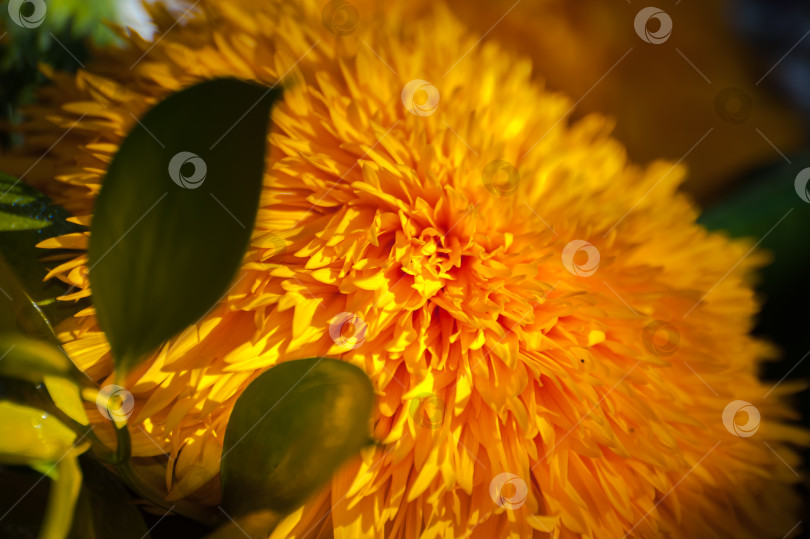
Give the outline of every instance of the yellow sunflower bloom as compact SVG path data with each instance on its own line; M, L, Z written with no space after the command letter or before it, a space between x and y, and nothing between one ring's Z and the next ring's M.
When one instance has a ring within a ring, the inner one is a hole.
M367 372L377 393L373 436L382 443L345 466L319 494L283 520L272 537L681 537L781 537L795 522L798 455L789 446L809 443L807 434L786 424L796 415L783 401L796 387L767 385L757 380L758 365L775 351L748 335L757 306L749 280L765 259L747 243L708 233L694 222L698 211L677 189L686 172L677 164L657 161L644 169L629 163L606 118L592 114L570 125L565 119L574 100L544 90L532 75L532 63L469 30L441 3L413 19L394 8L384 13L338 1L202 2L179 23L157 8L158 36L151 42L132 36L128 48L108 53L75 77L57 74L23 129L37 156L53 147L25 178L45 190L87 224L106 168L135 119L163 96L203 79L226 76L290 85L273 114L264 190L250 248L231 290L203 320L168 343L124 381L134 398L129 418L135 460L171 500L183 498L214 506L219 496L218 472L224 431L235 400L250 381L280 362L315 356L338 357ZM108 345L90 307L59 326L59 336L75 364L104 387L115 380ZM86 255L58 264L49 275L76 287L66 300L89 296ZM86 249L87 235L76 234L42 242L41 247ZM98 437L114 447L113 427L102 414L92 413Z
M752 69L751 52L730 29L730 13L741 7L730 1L679 2L663 6L674 27L665 44L651 46L638 39L633 27L634 18L643 6L636 3L599 0L555 0L470 2L465 0L447 0L454 13L475 32L497 39L508 49L525 51L533 62L535 75L553 88L581 100L572 115L576 117L589 112L607 112L620 118L614 135L626 145L630 158L644 163L657 158L683 159L691 171L681 188L703 202L714 201L722 191L748 171L778 158L771 145L754 130L754 125L784 152L802 150L806 136L802 122L788 104L764 90L773 79L762 78L767 67L759 71ZM716 111L724 92L740 88L737 93L753 105L731 121ZM711 133L694 148L695 142L712 127ZM430 4L426 1L412 0L409 5ZM493 23L508 12L494 28Z

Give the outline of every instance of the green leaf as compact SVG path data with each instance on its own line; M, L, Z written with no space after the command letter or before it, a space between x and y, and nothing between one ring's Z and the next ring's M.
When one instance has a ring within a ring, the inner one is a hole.
M754 334L776 344L782 351L782 361L768 362L762 365L761 376L774 382L778 380L804 380L810 377L810 362L800 360L810 348L810 334L807 330L807 316L796 316L810 301L810 291L806 284L810 268L805 238L810 227L810 203L805 201L807 185L801 183L800 172L810 166L810 150L788 155L790 163L780 160L752 172L735 185L735 190L706 209L698 221L711 230L723 231L733 237L747 237L752 244L756 242L759 250L770 253L771 262L757 273L757 298L764 301L753 330ZM730 268L735 261L729 261Z
M760 242L758 247L773 254L773 262L763 269L762 273L767 284L766 291L770 294L784 291L788 294L794 292L798 282L806 279L806 249L798 247L797 238L802 238L810 226L810 204L802 200L796 192L795 180L800 171L810 165L810 152L792 156L792 164L787 164L781 161L761 169L752 174L730 195L705 209L698 222L710 230L721 230L733 237L748 237Z
M56 417L38 409L6 401L0 401L0 462L18 465L31 465L42 462L55 463L69 453L79 455L85 448L72 448L77 434L66 426Z
M50 401L43 396L36 401L38 406L54 412L52 406L56 408L57 413L61 413L81 425L87 426L89 422L81 396L82 386L94 387L91 381L76 368L62 350L44 341L29 339L21 335L12 333L0 333L0 377L26 381L36 386L30 391L37 393L41 391L40 383L45 385ZM0 395L4 394L5 384L0 384Z
M0 297L0 331L7 332L16 332L29 337L46 340L58 345L58 340L46 315L25 290L11 268L0 254Z
M66 415L81 425L87 426L89 423L81 396L80 387L71 379L55 376L44 376L44 382L45 386L55 405Z
M286 362L274 367L254 380L237 400L227 426L224 441L221 474L223 489L223 505L232 516L240 517L265 510L287 513L301 505L312 493L326 482L342 463L369 443L370 418L373 404L373 389L369 379L362 370L345 362L331 359L313 358Z
M63 351L47 317L40 307L32 300L1 255L0 258L0 292L9 303L0 309L0 376L28 381L35 385L44 383L53 404L62 413L83 426L89 424L81 398L80 384L87 386L89 382L72 363Z
M123 375L155 348L199 319L224 295L240 264L252 232L262 186L269 110L281 91L232 79L209 80L173 94L148 112L125 139L112 162L96 202L89 247L90 280L99 323L108 336L119 377Z
M76 378L77 372L68 358L59 350L44 341L32 340L19 335L11 334L0 334L0 363L0 375L29 381L35 384L41 383L47 377Z
M50 477L52 481L47 509L39 537L43 539L61 539L67 536L71 525L74 506L80 489L82 477L76 457L90 447L87 442L80 445L81 439L77 440L75 433L57 418L38 409L6 401L0 401L0 462L15 465L27 465Z
M0 252L0 319L7 320L12 311L22 325L21 329L30 335L32 331L42 338L49 338L53 335L50 326L75 313L82 305L70 302L57 302L51 300L67 291L66 285L53 279L43 283L47 270L40 260L45 254L52 254L59 251L38 249L36 244L52 237L81 231L84 227L65 221L71 215L37 190L10 176L0 173ZM12 310L5 309L5 300L11 301ZM49 324L42 325L43 319L49 320ZM26 296L28 300L16 301ZM1 320L0 327L4 327Z
M102 539L113 537L120 539L143 539L148 536L148 531L140 512L130 499L130 494L117 476L110 472L93 459L82 457L80 463L85 480L76 507L76 514L69 539Z
M29 216L31 207L38 202L38 197L33 188L6 174L0 173L0 189L2 193L0 197L0 232L19 230L37 229L46 227L51 224L46 213L38 212Z

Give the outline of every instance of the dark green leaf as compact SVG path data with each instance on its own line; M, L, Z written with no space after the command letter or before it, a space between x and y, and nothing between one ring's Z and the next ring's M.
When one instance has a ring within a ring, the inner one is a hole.
M759 242L759 248L772 254L774 261L761 271L767 284L766 289L769 295L778 291L794 289L796 280L803 280L806 275L807 252L796 239L803 237L810 226L810 205L802 200L796 192L795 180L799 172L810 165L810 153L792 156L794 162L790 165L780 161L751 174L746 183L735 190L733 194L705 209L698 221L709 229L724 231L733 237L747 237Z
M754 333L778 345L783 353L781 362L768 362L762 365L762 376L775 382L788 375L786 381L807 379L810 374L810 362L800 360L810 348L810 334L807 330L807 316L799 315L810 300L810 290L806 285L810 264L805 238L810 227L810 204L800 196L801 189L808 187L796 181L800 172L810 166L810 151L787 155L791 163L780 160L754 171L738 184L730 195L708 207L698 221L711 230L720 230L734 237L748 237L752 243L758 242L758 249L769 253L773 261L758 272L757 294L764 302ZM805 391L802 398L806 401L810 393ZM735 261L729 261L730 268Z
M264 373L251 383L236 402L225 433L221 472L223 488L223 504L232 516L241 516L267 509L279 512L289 512L303 503L314 491L325 483L343 462L369 443L370 416L373 403L373 390L369 379L361 369L341 361L321 358L284 362Z
M89 381L73 364L64 352L52 329L48 319L37 304L33 302L1 255L0 256L0 304L5 303L0 310L0 376L25 380L34 384L44 383L52 390L52 397L62 406L67 406L68 414L71 418L79 420L77 414L85 420L79 397L79 384L86 385ZM72 392L75 385L75 396Z
M4 319L8 319L13 314L20 323L27 326L21 330L28 334L35 333L38 337L47 338L51 328L42 327L41 320L46 319L55 324L76 312L81 306L71 302L57 302L54 298L65 293L67 286L55 280L43 281L47 271L40 258L55 251L36 248L36 244L52 237L82 231L81 226L65 221L71 215L37 190L10 176L0 173L0 249L8 264L0 262L0 310ZM16 289L28 296L30 301L17 301ZM5 309L4 300L11 300L11 310Z
M280 91L232 79L216 79L196 85L168 97L148 112L127 136L111 164L96 204L89 248L90 278L98 319L109 340L119 375L123 375L148 353L204 315L227 290L245 253L257 211L265 163L266 132L271 106Z
M42 310L27 293L9 265L5 261L2 255L0 255L0 332L7 333L20 333L26 336L50 341L54 344L59 344L48 319Z

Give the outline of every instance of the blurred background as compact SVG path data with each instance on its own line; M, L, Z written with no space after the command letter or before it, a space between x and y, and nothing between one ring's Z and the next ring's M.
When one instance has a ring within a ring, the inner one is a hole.
M807 380L810 373L810 329L808 325L810 250L805 234L810 233L810 206L795 188L795 177L810 164L810 2L803 0L687 0L655 1L661 17L649 20L644 28L652 35L666 37L649 43L634 31L634 22L643 4L629 0L446 0L450 8L475 31L533 59L537 81L570 96L577 106L570 112L572 120L595 111L615 119L615 136L626 145L630 159L643 164L660 157L687 164L691 174L682 188L702 209L701 221L709 228L727 231L728 235L751 237L772 254L774 262L762 271L757 289L764 304L754 332L776 344L782 351L781 359L764 366L763 377L769 380ZM35 30L21 28L10 19L7 0L0 10L0 146L7 148L23 143L10 134L9 127L20 120L21 107L35 99L35 89L48 82L38 66L45 64L63 71L75 71L90 63L97 47L114 46L120 41L105 21L118 21L149 37L153 31L142 5L136 0L47 0L47 19ZM804 390L797 397L799 409L810 412L810 391ZM413 0L406 9L426 9L427 1ZM172 1L172 10L181 18L187 6ZM379 0L357 0L358 7L383 5ZM672 21L672 33L666 33L666 17Z

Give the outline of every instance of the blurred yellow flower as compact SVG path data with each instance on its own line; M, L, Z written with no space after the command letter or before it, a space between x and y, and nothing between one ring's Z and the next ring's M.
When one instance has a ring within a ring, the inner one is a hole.
M24 128L35 157L64 137L27 176L87 223L106 167L136 117L165 95L201 79L229 75L273 84L281 78L293 83L274 113L265 186L251 246L232 290L201 322L167 344L125 381L135 400L129 419L136 461L144 474L160 469L168 499L187 497L212 506L218 499L218 469L227 417L242 389L261 372L283 361L314 356L340 357L364 369L378 390L374 436L383 443L346 466L318 496L283 520L272 537L453 537L602 536L747 537L780 536L791 526L797 501L791 489L798 457L785 443L808 443L808 435L784 423L795 415L782 401L787 383L772 391L757 379L758 364L774 351L748 335L757 305L748 280L764 256L747 254L752 244L708 233L695 223L696 208L676 190L685 175L681 166L658 160L644 169L628 162L623 146L608 136L613 122L592 114L571 125L561 120L574 101L544 90L532 76L531 62L470 31L441 3L415 18L393 10L379 17L346 1L251 1L238 4L205 0L181 24L157 10L158 38L149 43L133 36L130 49L109 52L75 78L57 73ZM58 332L74 363L104 386L114 380L108 346L90 307L62 325ZM78 288L68 299L89 295L85 254L56 266L50 274ZM86 249L87 236L78 233L41 243L41 247ZM90 414L99 438L114 445L112 426L97 412ZM735 400L749 406L747 424L739 422Z
M533 1L497 0L478 2L448 0L455 14L476 33L501 42L506 48L530 56L534 66L534 77L580 101L571 115L576 118L592 112L607 113L619 119L614 135L625 144L632 159L644 163L658 158L683 159L690 172L682 188L703 203L712 201L749 169L781 159L771 142L784 153L805 148L807 132L789 103L766 91L776 74L765 76L768 66L758 67L751 52L734 34L731 25L735 7L727 0L709 0L702 2L679 2L664 8L673 25L667 40L655 46L642 42L633 30L634 18L644 5L606 0L537 0ZM431 2L416 0L407 3L412 10L425 9ZM735 89L742 102L724 97L723 91ZM740 113L733 119L721 112ZM711 134L700 139L711 128Z

